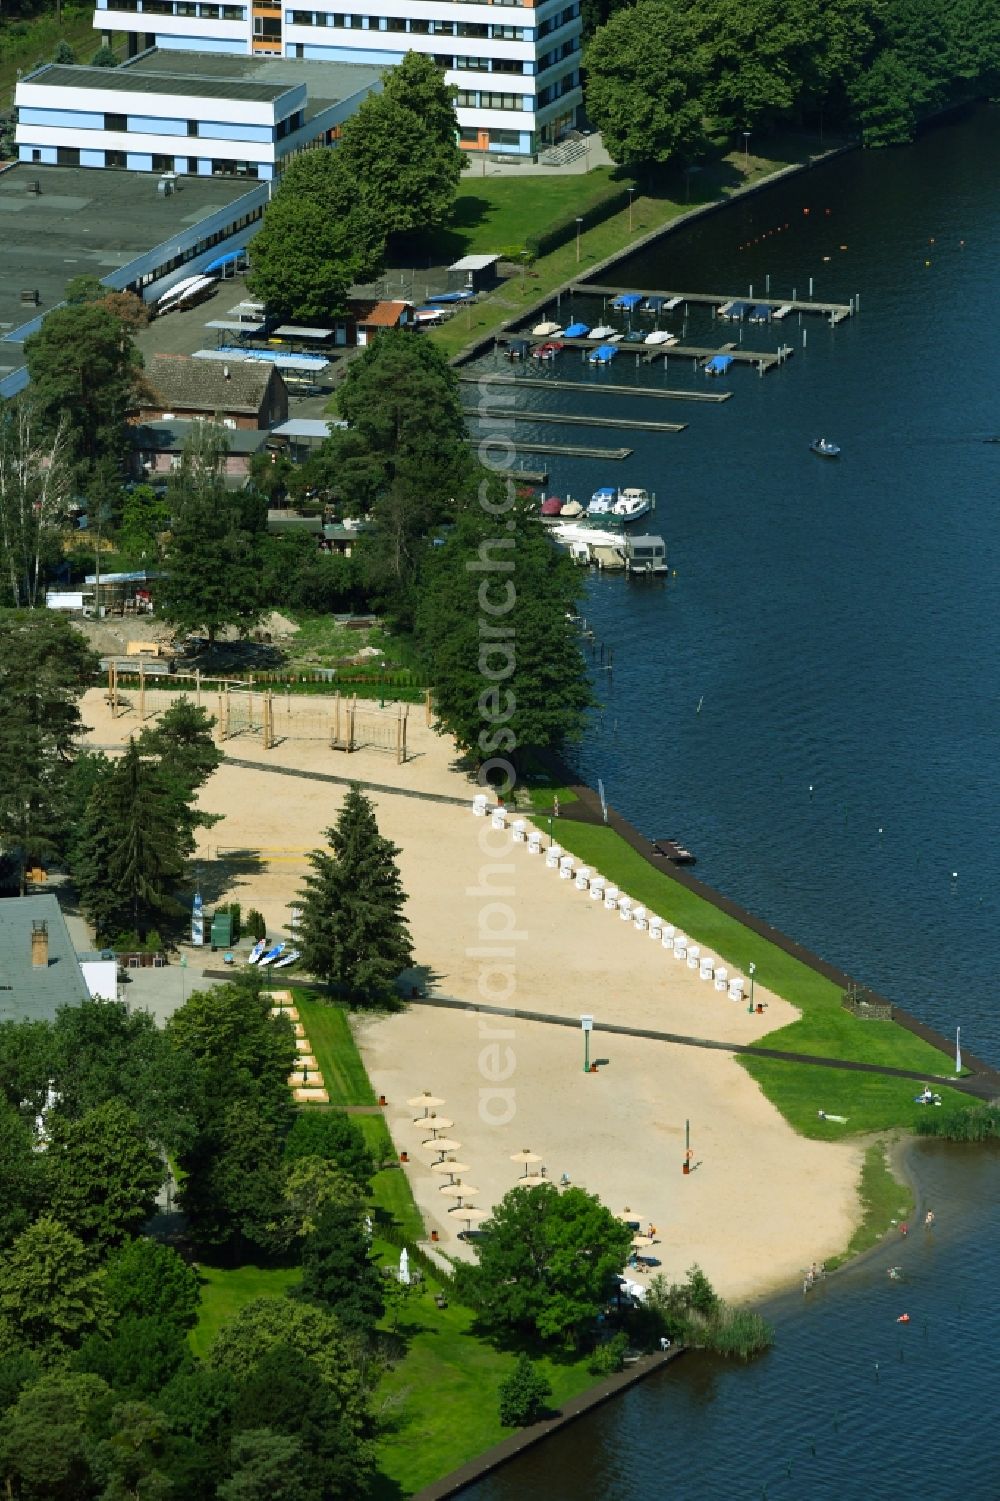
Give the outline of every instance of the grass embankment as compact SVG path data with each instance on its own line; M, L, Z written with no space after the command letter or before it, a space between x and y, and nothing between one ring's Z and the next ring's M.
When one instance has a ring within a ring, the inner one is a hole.
M343 1006L307 998L300 990L294 995L294 1002L324 1079L331 1105L375 1105L376 1098L351 1033L348 1014Z
M844 1253L825 1262L826 1269L831 1270L878 1243L897 1224L906 1220L913 1212L913 1198L909 1188L894 1177L888 1162L886 1144L879 1141L866 1149L859 1185L859 1198L862 1217Z
M441 259L471 253L490 253L545 233L547 228L570 214L582 216L613 182L638 184L632 210L622 209L581 233L578 258L576 238L538 259L524 274L504 282L497 290L462 309L429 336L451 357L467 344L499 328L501 322L516 320L522 310L573 277L585 281L593 266L699 205L723 199L736 188L762 179L809 155L801 141L774 142L771 156L745 158L738 152L710 163L690 179L690 201L680 178L675 194L652 192L623 170L603 166L584 174L466 177L460 186L451 223L441 231Z
M596 870L745 975L751 962L756 965L756 983L798 1006L802 1018L763 1037L760 1044L786 1051L923 1071L930 1076L951 1073L951 1059L893 1022L857 1021L841 1008L841 988L667 875L654 869L611 829L562 820L554 831L557 841ZM826 1140L902 1126L914 1130L928 1108L914 1104L915 1081L756 1058L739 1059L790 1123L804 1135ZM964 1105L965 1097L944 1086L940 1091L946 1108ZM818 1110L849 1117L846 1126L819 1119Z

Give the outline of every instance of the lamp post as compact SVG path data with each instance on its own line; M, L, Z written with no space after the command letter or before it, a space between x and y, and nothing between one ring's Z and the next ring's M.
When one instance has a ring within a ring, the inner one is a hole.
M748 129L742 132L744 143L745 164L748 166L749 162L749 141L751 133Z
M581 257L581 240L582 218L578 216L576 219L577 230L576 237L576 261L578 265Z
M633 203L636 190L633 186L627 189L629 195L628 214L629 214L628 223L629 232L631 235L633 228Z
M590 1069L590 1053L589 1049L591 1032L593 1028L593 1016L589 1015L581 1015L581 1023L584 1039L584 1062L583 1069L585 1073L589 1073Z
M521 277L522 295L524 295L525 290L526 264L528 253L527 249L520 252L521 266Z
M750 980L750 997L748 1010L750 1015L754 1013L754 994L755 984L754 980L756 967L754 963L751 963L748 968L748 972Z

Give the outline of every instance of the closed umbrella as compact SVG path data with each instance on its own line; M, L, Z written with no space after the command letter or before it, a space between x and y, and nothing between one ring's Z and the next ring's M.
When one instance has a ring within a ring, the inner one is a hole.
M437 1108L445 1103L443 1098L433 1096L428 1090L419 1095L411 1098L406 1103L412 1108L422 1108L426 1110Z
M408 1285L410 1283L409 1260L407 1248L403 1248L400 1257L398 1278L400 1282Z

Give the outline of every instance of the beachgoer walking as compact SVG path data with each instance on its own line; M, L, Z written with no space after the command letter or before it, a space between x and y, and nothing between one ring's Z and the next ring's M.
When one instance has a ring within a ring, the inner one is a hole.
M904 1222L899 1225L900 1234L904 1237L908 1235L909 1228L908 1224Z
M925 1217L925 1224L928 1228L933 1225L935 1218L934 1214L932 1210L928 1210Z

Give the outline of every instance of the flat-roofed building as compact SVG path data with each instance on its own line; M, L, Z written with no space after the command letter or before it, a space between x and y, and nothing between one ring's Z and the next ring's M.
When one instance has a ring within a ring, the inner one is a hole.
M49 63L19 81L16 89L18 154L20 162L180 175L272 179L284 157L310 146L332 144L344 122L371 91L381 89L381 71L369 66L318 66L262 57L221 57L171 51L150 53L116 70Z
M409 50L428 53L458 91L456 103L461 146L471 150L530 156L575 126L583 104L580 75L582 25L579 0L379 0L367 0L362 13L338 12L316 0L307 5L270 0L248 0L235 4L202 3L191 0L98 0L93 22L108 42L114 32L125 32L133 53L149 47L309 60L328 64L357 63L383 68L398 64Z

